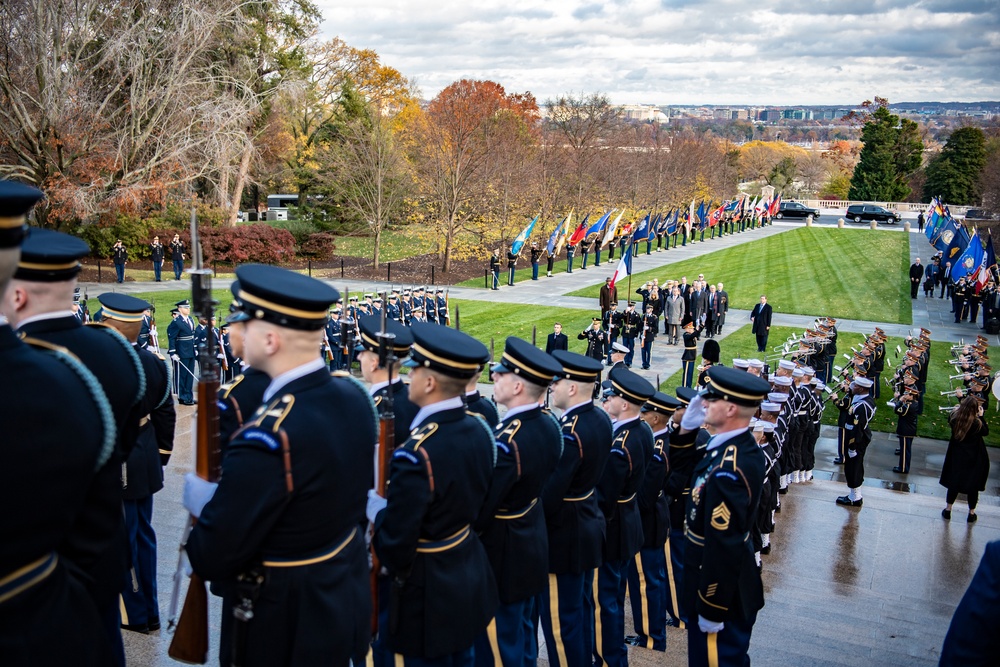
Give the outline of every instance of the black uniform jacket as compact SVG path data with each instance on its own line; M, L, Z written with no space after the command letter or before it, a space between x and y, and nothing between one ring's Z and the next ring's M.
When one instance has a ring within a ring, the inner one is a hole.
M74 315L30 322L20 327L19 334L64 347L77 357L97 378L110 404L118 434L115 454L106 461L95 482L61 553L74 564L99 606L114 602L119 595L126 566L126 544L121 507L122 493L121 467L134 443L140 417L135 408L141 396L144 380L139 359L130 343L118 332L104 325L82 325Z
M612 429L610 420L603 410L589 402L566 411L561 417L563 448L559 462L541 493L549 544L548 571L555 574L577 574L589 571L601 565L606 523L597 502L596 486L601 476L610 452Z
M407 385L398 377L391 383L392 393L395 434L394 443L402 443L408 436L412 422L419 409L409 398ZM372 398L380 416L389 408L386 398L390 386L384 386L378 390Z
M652 456L646 468L642 484L639 491L638 500L644 539L642 547L647 549L663 547L670 532L669 501L664 492L668 462L667 442L668 434L665 429L658 434L654 434Z
M897 399L897 404L894 410L898 417L896 434L902 436L915 436L917 432L918 404L916 401L902 402Z
M483 419L492 430L500 421L497 409L494 403L489 399L481 395L478 390L470 394L465 395L464 400L468 411L483 418Z
M491 430L481 420L459 407L435 413L410 433L410 437L394 453L391 464L386 508L376 518L373 542L381 562L393 580L393 593L390 599L388 645L397 654L435 658L470 648L492 619L497 603L496 585L484 547L470 527L487 496L495 458L495 446Z
M539 501L544 486L560 459L563 445L560 425L550 412L537 406L504 418L495 430L497 460L487 498L481 509L474 528L480 534L492 565L501 603L511 603L534 597L546 588L548 567L548 541L544 513Z
M219 420L220 444L223 452L227 451L228 444L233 435L254 412L259 407L265 392L271 381L270 377L264 372L247 366L232 382L220 388L218 396Z
M640 549L644 541L637 496L653 451L653 438L651 430L645 422L636 418L623 424L619 424L615 430L609 457L598 485L598 500L606 521L606 533L604 561L621 562L631 559Z
M695 430L683 434L679 433L679 428L675 427L669 435L668 452L668 469L665 482L665 492L670 500L670 526L677 531L683 528L687 504L690 494L690 485L694 468L704 452L696 446L696 441L699 431Z
M95 475L113 454L115 429L110 407L92 374L68 354L44 345L24 345L8 325L0 325L0 399L4 413L4 432L0 473L0 500L6 509L0 517L0 580L30 565L35 576L25 576L30 584L0 604L0 654L7 665L111 664L111 659L95 605L84 586L66 572L74 565L62 557L68 533L83 518L82 511L91 500L91 487L97 482ZM59 419L53 420L53 406L58 406ZM56 560L49 561L55 551L61 552Z
M163 467L168 463L173 447L176 417L173 400L170 390L169 367L162 357L148 350L135 347L143 366L146 379L145 394L139 404L140 424L135 444L126 462L123 484L123 498L127 500L137 500L146 498L163 488Z
M217 492L204 509L186 544L193 569L204 578L223 583L224 607L219 663L230 664L234 577L252 567L262 567L266 575L247 630L246 665L338 664L365 652L370 636L371 599L367 575L369 569L362 526L373 471L377 426L374 407L364 388L351 378L331 377L325 367L288 383L271 400L264 402L229 443Z
M687 513L683 600L688 610L716 622L739 619L746 620L764 605L761 577L755 561L750 531L755 519L766 468L765 457L750 432L746 431L708 451L695 467Z

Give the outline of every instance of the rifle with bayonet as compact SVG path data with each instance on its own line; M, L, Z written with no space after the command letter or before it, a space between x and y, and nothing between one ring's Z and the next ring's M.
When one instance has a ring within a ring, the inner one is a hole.
M387 331L387 310L384 306L381 312L381 328L378 334L378 367L386 369L388 383L385 389L384 399L380 402L379 419L379 436L374 483L377 494L386 498L389 469L392 453L395 448L394 410L392 376L397 358L395 352L395 335ZM371 575L372 613L372 626L373 636L378 634L379 580L381 566L372 541L371 553L372 565Z
M184 546L196 519L191 516L182 542L177 572L174 579L175 593L171 606L168 628L174 627L174 634L167 655L178 661L194 664L205 664L208 656L208 602L206 584L196 573L191 572L189 587L179 619L174 623L176 611L176 594L185 569L186 554ZM218 482L221 472L221 452L219 440L219 418L217 398L220 382L215 335L208 335L200 346L199 357L198 397L195 458L197 476L210 482ZM212 270L204 268L201 248L198 235L196 212L192 206L191 219L191 238L193 269L189 271L192 281L192 304L194 313L211 323L215 304L211 291Z

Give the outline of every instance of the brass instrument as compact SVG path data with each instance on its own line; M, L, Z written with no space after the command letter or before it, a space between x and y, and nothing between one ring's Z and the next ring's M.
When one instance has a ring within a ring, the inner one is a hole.
M962 374L953 375L949 376L949 380L962 379L967 378L965 377L969 375L969 373L960 373Z
M958 396L958 394L964 392L964 388L959 388L949 391L944 391L940 392L940 396Z
M940 406L939 405L938 410L942 412L948 412L948 413L952 412L958 408L958 406Z

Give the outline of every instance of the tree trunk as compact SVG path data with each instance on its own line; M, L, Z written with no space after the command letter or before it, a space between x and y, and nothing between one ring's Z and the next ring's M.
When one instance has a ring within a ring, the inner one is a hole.
M382 230L380 224L375 225L374 246L374 252L373 269L379 269L380 251L380 243Z
M454 228L454 214L450 218L448 227L446 232L445 243L445 247L443 268L443 272L446 273L450 270L451 262L451 257Z
M232 198L229 204L229 213L227 217L227 222L228 226L233 227L237 225L238 214L248 173L253 150L252 145L245 149L241 160L233 192Z

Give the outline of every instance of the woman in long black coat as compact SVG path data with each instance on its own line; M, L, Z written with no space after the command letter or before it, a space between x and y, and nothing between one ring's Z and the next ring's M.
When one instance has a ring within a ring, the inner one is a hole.
M990 432L983 416L983 409L974 396L966 396L949 419L952 431L945 458L940 479L940 483L947 489L946 506L941 515L946 519L950 519L952 507L959 493L967 494L969 509L968 523L976 522L977 516L975 512L978 501L979 492L985 490L990 464L984 438Z

